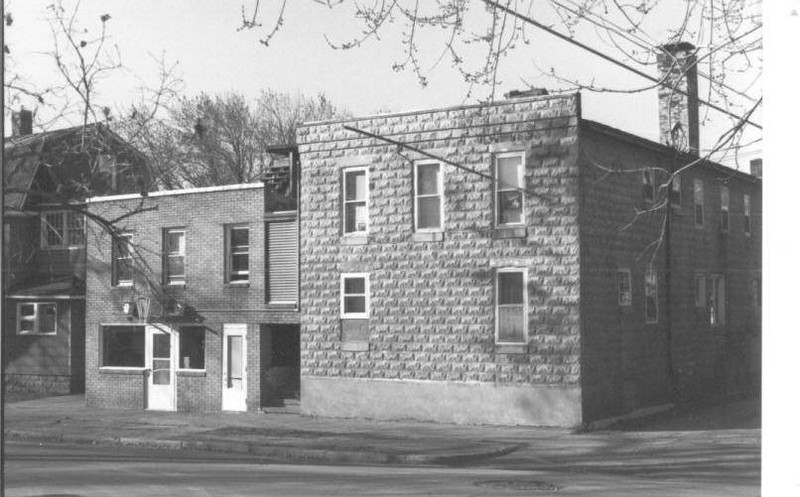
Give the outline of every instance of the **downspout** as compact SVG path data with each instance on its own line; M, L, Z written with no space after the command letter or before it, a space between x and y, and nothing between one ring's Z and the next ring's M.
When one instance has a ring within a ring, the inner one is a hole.
M672 274L671 226L672 216L672 207L671 196L673 177L671 176L667 187L666 195L667 199L666 206L664 236L665 268L665 285L667 289L665 307L666 344L667 366L667 374L670 386L670 392L673 401L677 400L679 392L674 363L672 304L673 299ZM674 155L670 163L669 171L670 175L674 174L675 168L675 157ZM681 194L683 197L683 190Z

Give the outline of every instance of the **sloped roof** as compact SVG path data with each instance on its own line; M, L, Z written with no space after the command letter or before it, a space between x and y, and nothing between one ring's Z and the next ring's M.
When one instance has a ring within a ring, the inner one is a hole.
M49 279L45 277L41 277L23 282L7 291L8 298L15 298L19 299L33 297L39 298L50 297L59 297L63 298L68 297L79 297L85 295L85 282L82 280L73 276L67 276L55 279Z

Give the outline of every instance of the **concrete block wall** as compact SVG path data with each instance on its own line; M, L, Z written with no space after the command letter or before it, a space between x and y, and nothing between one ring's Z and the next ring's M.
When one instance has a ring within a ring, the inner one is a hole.
M409 416L429 419L530 424L580 424L580 374L577 128L581 105L577 93L500 102L494 104L356 119L345 124L409 144L484 174L492 174L492 154L504 151L525 151L525 185L530 192L525 200L527 231L522 238L494 238L492 182L451 165L444 165L444 227L441 241L415 241L413 223L413 161L423 156L345 130L339 122L304 125L297 131L301 158L301 364L302 404L305 411L324 414L388 417ZM508 353L495 345L494 300L494 269L509 266L528 267L529 340L521 353ZM371 307L368 350L355 352L342 350L339 285L341 272L369 272ZM474 402L488 401L490 409L519 413L511 416L489 412L458 418L470 407L456 402L451 385L536 388L549 394L563 392L569 406L558 415L536 413L543 407L530 405L542 396L512 405L495 405L488 388L474 390ZM369 232L365 245L347 245L342 234L341 181L343 167L364 166L369 168ZM333 398L352 387L349 380L363 380L361 390L396 391L401 397L380 408L349 410ZM442 385L440 401L445 407L434 412L418 404L430 398L429 385ZM413 382L423 382L415 395Z
M665 209L642 216L626 230L621 228L632 221L636 212L653 206L644 200L641 168L675 169L687 163L685 156L678 156L661 146L617 133L598 132L597 127L586 126L581 132L581 242L582 383L585 421L623 414L634 409L663 404L688 398L726 393L732 384L751 384L753 373L761 367L753 363L758 353L752 350L760 338L760 313L753 306L751 279L760 273L760 186L750 177L730 170L699 165L681 174L682 206L670 208L669 235L654 254L647 247L661 238ZM727 284L727 325L711 328L705 309L695 308L695 274L725 273ZM644 270L651 260L658 271L659 318L656 324L646 323L644 305ZM703 179L705 190L705 228L694 228L693 179ZM632 306L619 306L617 300L617 269L629 268L632 276ZM721 234L719 188L723 183L730 189L730 233ZM745 191L752 195L753 228L751 237L743 235L742 195ZM666 180L665 173L656 173L657 186ZM603 168L626 171L608 174Z
M144 295L151 298L150 322L164 322L173 328L183 324L200 324L206 328L205 373L178 372L178 409L213 411L221 409L222 369L222 332L224 323L243 323L248 325L247 347L248 411L260 408L259 355L259 323L297 323L300 315L296 309L266 305L264 190L260 184L240 188L207 192L164 195L92 202L89 207L91 212L106 219L113 219L139 207L144 210L117 224L122 230L133 234L137 271L133 288L113 286L111 268L112 238L95 224L90 223L87 245L87 334L86 338L87 404L106 407L143 406L144 376L99 370L99 325L137 323L137 319L122 314L122 305ZM235 286L224 283L225 225L248 224L250 229L249 286ZM186 227L186 286L163 286L161 251L163 229ZM164 316L161 301L171 298L184 305L186 312L180 317Z

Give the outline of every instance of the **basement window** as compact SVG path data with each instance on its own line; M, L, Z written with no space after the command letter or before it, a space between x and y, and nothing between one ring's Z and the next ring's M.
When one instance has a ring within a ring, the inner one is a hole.
M340 309L342 319L368 319L370 311L369 302L369 273L346 273L341 275L340 284L340 294L341 296Z

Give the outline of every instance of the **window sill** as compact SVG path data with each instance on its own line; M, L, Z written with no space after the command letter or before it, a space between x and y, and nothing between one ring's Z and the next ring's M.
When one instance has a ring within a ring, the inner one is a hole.
M266 305L266 311L295 311L299 310L298 306L296 302L268 302Z
M496 343L494 347L494 352L501 354L525 354L529 351L526 343Z
M361 341L345 341L341 343L341 350L349 352L360 352L369 350L369 343Z
M513 227L509 226L507 227L498 227L493 230L493 238L496 239L523 238L527 237L527 228L524 226L517 226Z
M186 282L179 282L181 283L175 282L169 282L167 283L163 283L162 286L166 288L173 288L182 289L186 287Z
M341 242L342 245L366 245L368 242L368 237L366 234L362 234L354 235L352 234L342 235Z
M86 246L48 246L46 247L39 247L40 250L47 251L67 251L84 250Z
M206 377L206 372L204 369L200 370L200 369L195 370L187 369L178 369L176 372L177 376L190 377Z
M229 282L224 284L225 289L226 288L249 288L251 283L247 282Z
M412 233L412 242L440 242L444 240L444 233L441 231L420 231Z
M111 286L114 288L133 288L133 282L119 282Z
M23 332L17 331L16 336L32 336L36 337L45 336L49 336L53 337L57 336L57 332L49 332L45 333L37 332Z
M143 375L144 371L144 368L136 367L123 367L103 366L98 369L100 374L127 375Z

